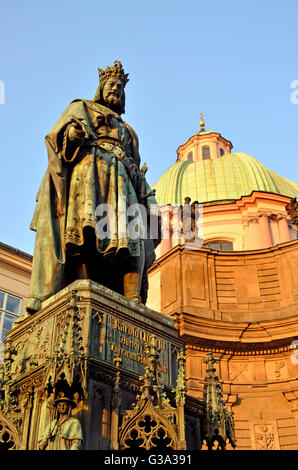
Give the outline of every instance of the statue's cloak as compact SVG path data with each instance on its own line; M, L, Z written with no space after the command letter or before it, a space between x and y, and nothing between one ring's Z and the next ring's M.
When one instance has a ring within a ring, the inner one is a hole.
M94 131L94 116L100 115L106 120L111 118L118 121L128 132L132 151L129 161L139 168L140 161L137 136L131 127L126 124L118 115L107 108L92 101L78 99L73 101L63 113L45 139L48 155L48 166L37 195L36 206L30 228L36 232L36 237L33 261L30 295L26 307L38 310L41 302L45 300L65 286L64 281L65 266L67 257L66 236L66 229L68 217L70 196L69 192L72 174L81 158L86 155L86 143L70 149L70 144L67 139L67 131L69 126L78 121L83 128L89 142L96 138ZM142 300L145 304L147 293L147 270L153 263L155 258L154 249L159 242L159 238L151 239L148 234L144 240L145 248L145 264L141 292ZM148 215L159 218L160 216L154 195L146 199ZM129 173L122 163L118 163L125 178L125 173ZM150 190L149 185L145 183L146 192ZM128 189L129 194L138 193ZM103 170L99 168L99 174ZM131 179L126 177L126 181Z

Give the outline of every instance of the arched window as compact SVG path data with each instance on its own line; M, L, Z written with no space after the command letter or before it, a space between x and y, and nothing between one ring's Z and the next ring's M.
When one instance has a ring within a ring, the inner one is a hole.
M209 146L206 146L202 147L202 156L203 160L208 159L210 159L210 148Z
M223 156L225 153L223 149L221 147L220 149L220 156Z
M211 250L226 251L233 251L233 243L229 241L223 240L210 240L203 243L203 247L213 249Z
M189 153L187 157L188 162L189 161L193 161L193 157L192 153Z

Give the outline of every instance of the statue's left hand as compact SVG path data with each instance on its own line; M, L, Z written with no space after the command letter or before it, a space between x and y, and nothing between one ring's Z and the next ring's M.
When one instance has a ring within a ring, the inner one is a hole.
M70 450L78 450L82 447L81 446L82 441L79 439L73 439L71 445Z

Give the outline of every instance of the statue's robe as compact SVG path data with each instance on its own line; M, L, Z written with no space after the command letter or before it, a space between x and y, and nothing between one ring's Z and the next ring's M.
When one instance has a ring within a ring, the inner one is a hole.
M81 424L79 420L70 415L62 422L60 422L56 419L49 423L39 441L39 445L46 445L45 450L80 450L83 439L83 436Z
M63 113L45 139L48 153L48 167L38 192L36 208L30 228L36 232L30 293L26 308L32 311L40 309L41 302L56 293L68 284L67 266L71 264L72 258L85 252L98 257L98 275L95 280L123 294L121 279L123 280L123 263L120 256L124 251L128 257L139 257L144 243L145 248L145 266L142 279L141 298L145 304L147 293L147 270L153 263L155 258L154 249L159 242L158 235L154 240L147 234L142 241L137 235L135 239L127 237L125 230L130 221L127 212L128 206L140 202L141 175L139 168L140 160L137 135L116 113L96 102L78 99L73 101ZM102 204L109 204L117 218L109 217L110 236L103 239L97 229L96 209ZM68 129L78 122L85 132L85 140L80 144L71 142L68 137ZM157 204L153 195L146 199L147 220L139 220L139 229L143 222L147 223L150 217L160 218ZM114 285L109 285L109 273L112 280ZM145 181L145 191L151 190Z

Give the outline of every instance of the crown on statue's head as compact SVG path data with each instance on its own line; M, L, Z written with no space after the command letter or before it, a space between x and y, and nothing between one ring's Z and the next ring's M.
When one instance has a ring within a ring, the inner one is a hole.
M105 70L98 68L99 74L99 79L101 84L104 84L109 78L114 77L115 77L122 81L123 87L125 87L126 83L129 81L128 76L130 74L125 74L122 65L120 61L117 60L114 62L114 66L107 66Z

